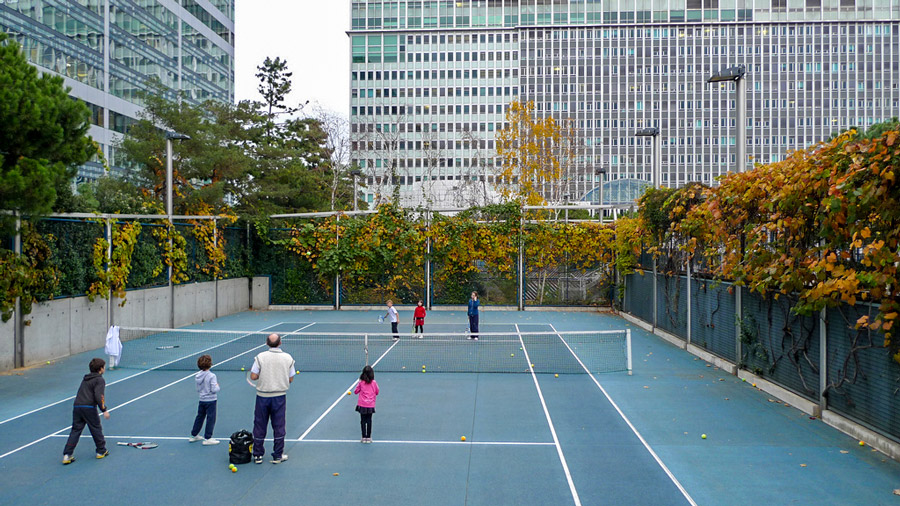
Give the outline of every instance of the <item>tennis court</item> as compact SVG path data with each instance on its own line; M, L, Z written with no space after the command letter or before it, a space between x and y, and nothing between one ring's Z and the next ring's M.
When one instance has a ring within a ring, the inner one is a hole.
M122 367L105 374L111 418L103 423L111 455L103 460L93 459L93 444L86 432L75 453L79 461L66 467L59 462L71 420L71 400L91 356L102 356L102 350L0 378L0 470L7 484L0 489L0 504L86 504L106 499L137 504L232 504L271 500L303 504L644 504L649 505L773 503L894 504L891 488L900 488L900 466L819 422L769 399L757 390L615 317L596 313L528 312L484 312L479 342L467 341L464 313L430 311L423 340L405 334L396 343L376 321L377 311L305 312L246 312L192 327L204 333L134 332L125 343ZM246 383L246 370L269 332L281 333L300 370L288 394L286 452L291 458L283 465L241 465L236 475L228 470L227 438L233 431L252 428L254 390ZM212 353L221 388L215 434L224 444L208 447L186 442L198 404L193 377L198 352ZM360 444L356 397L347 395L365 362L374 364L381 391L373 424L373 445ZM146 451L114 445L118 442L149 440L160 446ZM619 337L630 329L634 374L628 375L627 346Z

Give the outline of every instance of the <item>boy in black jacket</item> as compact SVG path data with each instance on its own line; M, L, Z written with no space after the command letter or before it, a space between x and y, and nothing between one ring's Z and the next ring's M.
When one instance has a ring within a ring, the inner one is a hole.
M102 459L108 455L102 429L101 421L96 410L98 406L106 420L110 417L105 402L105 381L102 376L105 371L105 360L98 358L93 358L89 364L90 374L85 375L74 400L72 429L64 449L63 464L70 464L76 460L72 455L80 437L85 425L87 425L93 438L96 448L96 459Z

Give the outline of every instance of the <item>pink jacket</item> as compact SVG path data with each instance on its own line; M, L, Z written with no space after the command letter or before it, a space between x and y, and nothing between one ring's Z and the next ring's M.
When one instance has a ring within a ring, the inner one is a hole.
M363 407L374 408L376 403L376 397L379 393L379 389L376 381L374 380L368 384L361 380L357 385L354 393L359 395L358 402L358 406Z

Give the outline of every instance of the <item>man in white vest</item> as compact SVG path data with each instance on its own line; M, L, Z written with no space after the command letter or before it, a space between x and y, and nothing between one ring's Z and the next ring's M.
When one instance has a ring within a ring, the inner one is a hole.
M264 445L268 423L270 418L273 431L274 443L271 463L278 464L288 460L288 455L284 454L286 395L295 374L294 359L280 348L282 338L277 334L272 334L267 337L266 343L269 348L255 357L250 376L251 380L255 380L257 393L254 418L253 439L253 456L256 464L263 463Z

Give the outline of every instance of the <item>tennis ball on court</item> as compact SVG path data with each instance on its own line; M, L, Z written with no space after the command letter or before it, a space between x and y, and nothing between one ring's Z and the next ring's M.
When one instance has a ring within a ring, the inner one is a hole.
M245 368L243 367L242 366L241 371L245 371Z
M555 374L554 377L557 378L560 376L557 374Z
M512 357L514 357L514 354L512 353L509 355Z
M754 387L758 386L754 383L752 383L752 386Z
M861 440L860 442L859 440L859 446L865 446L865 442Z
M51 365L51 361L50 361L45 362L49 365L50 363Z
M466 441L466 436L461 436L461 441Z
M232 473L235 473L239 470L235 467L232 467L231 469Z
M301 372L298 370L296 370L295 373L298 374Z
M351 395L351 391L347 391L347 395Z
M746 378L742 378L742 382L746 382Z
M706 439L707 437L707 435L706 434L702 434L701 437L702 439Z
M535 364L532 363L531 366L533 369L535 366Z

